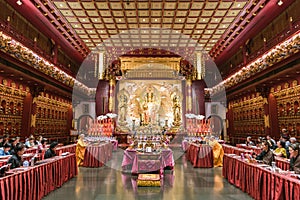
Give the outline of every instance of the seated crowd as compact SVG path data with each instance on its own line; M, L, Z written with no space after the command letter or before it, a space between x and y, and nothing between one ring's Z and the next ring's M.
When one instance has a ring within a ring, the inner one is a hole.
M50 148L46 151L47 147L47 139L42 137L43 136L39 136L37 140L31 135L30 137L26 139L25 143L20 142L20 138L18 137L14 138L10 138L7 134L6 136L0 136L0 158L4 156L10 156L7 162L7 164L11 164L10 169L18 168L19 167L23 166L23 159L22 157L26 150L34 147L37 149L37 153L40 153L44 154L44 159L50 158L56 156L55 149L56 148L58 144L57 142L53 142L50 144Z
M297 143L297 139L294 137L289 138L288 133L286 129L283 129L282 132L280 139L277 142L268 135L266 138L260 137L257 140L256 146L249 135L246 140L246 145L249 146L255 146L262 149L261 154L257 155L253 152L248 158L253 160L251 161L261 162L265 164L271 165L272 162L275 161L275 157L279 157L289 159L290 163L290 171L294 171L295 173L300 174L300 168L299 143Z

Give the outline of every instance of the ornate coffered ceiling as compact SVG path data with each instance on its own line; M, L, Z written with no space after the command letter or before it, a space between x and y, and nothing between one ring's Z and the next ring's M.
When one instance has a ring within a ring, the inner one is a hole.
M172 30L176 33L180 34L187 35L189 39L195 41L201 45L206 51L210 51L215 44L239 16L245 7L249 6L250 1L240 1L236 2L230 1L129 1L66 1L56 0L52 3L75 31L91 50L100 43L115 35L114 40L110 46L119 47L125 47L129 46L136 47L140 47L141 43L144 47L158 46L167 47L188 47L190 41L182 41L175 37L170 39L170 33L166 30ZM126 34L130 29L136 29L137 31L128 35L128 38ZM158 31L144 31L150 28ZM120 35L120 37L115 36Z
M55 23L58 29L65 30L65 36L70 38L76 35L85 43L89 50L93 51L97 45L101 44L110 50L112 48L120 54L125 54L136 49L162 49L177 53L184 57L190 56L191 50L195 45L208 52L215 58L223 51L227 44L223 44L232 34L235 35L242 31L247 24L251 21L250 16L256 15L258 11L264 7L265 0L259 1L254 0L224 1L220 1L212 0L208 1L198 0L189 1L185 0L181 1L167 0L162 1L136 0L128 0L124 1L114 0L107 1L103 0L86 0L82 1L78 0L56 0L52 1L48 0L43 1L37 0L31 0L45 16L53 23ZM147 50L141 54L149 54ZM55 22L57 19L60 25ZM51 15L56 18L52 19Z

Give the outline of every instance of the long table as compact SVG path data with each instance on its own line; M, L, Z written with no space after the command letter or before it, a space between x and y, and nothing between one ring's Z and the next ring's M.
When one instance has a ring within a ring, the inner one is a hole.
M192 163L193 167L194 167L210 168L214 166L213 163L213 153L212 148L208 145L199 145L192 143L191 143L187 149L186 154L186 158Z
M236 156L226 154L228 155L224 155L223 166L223 175L228 181L230 183L241 189L242 191L247 193L255 199L260 200L289 199L293 200L300 199L300 180L294 177L289 176L274 172L266 168L261 164L253 163L249 163L245 161L240 159Z
M57 157L50 159L44 160L45 163L36 166L24 168L17 168L9 171L11 174L7 176L0 178L0 188L1 192L0 199L17 200L21 199L24 200L38 200L45 196L49 193L57 188L62 186L66 182L73 177L77 175L77 168L75 154L71 154L63 157Z
M83 167L101 167L108 161L112 158L112 153L113 147L112 143L108 142L106 143L105 141L105 143L97 145L90 145L86 147L83 164Z
M157 153L142 153L138 152L135 150L125 150L124 153L122 164L122 170L125 172L131 171L131 173L136 174L144 172L158 171L163 174L163 170L167 167L173 168L175 164L172 150L170 149L163 149L161 152Z
M240 155L241 153L248 154L252 153L252 151L246 149L233 146L225 144L222 145L225 154L233 154ZM276 166L282 169L283 170L288 170L289 168L289 160L284 158L276 157L275 156Z

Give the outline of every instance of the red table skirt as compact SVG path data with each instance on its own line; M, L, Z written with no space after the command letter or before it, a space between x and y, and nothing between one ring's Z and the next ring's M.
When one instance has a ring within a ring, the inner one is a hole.
M108 161L112 158L112 151L113 145L110 143L106 143L98 146L87 146L85 152L83 164L83 167L100 167L102 166Z
M75 154L71 154L65 157L57 158L54 160L47 163L32 167L15 169L13 171L16 172L6 177L0 178L0 186L1 192L0 199L11 200L38 200L57 188L62 186L68 180L77 175L77 168Z
M243 148L239 148L234 146L224 144L222 145L224 152L224 153L229 154L233 154L240 155L242 153L247 154L251 153L251 151ZM289 170L289 163L286 159L282 158L275 157L276 162L276 166L282 169L283 170Z
M209 168L213 167L213 152L211 147L207 145L199 146L194 144L190 144L187 150L186 155L187 159L192 163L193 167L198 167Z
M272 200L283 199L281 200L295 199L300 200L300 180L290 176L272 172L256 164L248 163L236 158L232 157L228 155L225 155L223 161L223 174L224 178L228 179L229 183L233 184L242 190L242 191L247 193L255 199L262 200Z
M55 149L56 154L59 155L61 151L62 154L63 153L67 152L71 153L75 153L76 151L76 144L71 144L69 145L58 147Z

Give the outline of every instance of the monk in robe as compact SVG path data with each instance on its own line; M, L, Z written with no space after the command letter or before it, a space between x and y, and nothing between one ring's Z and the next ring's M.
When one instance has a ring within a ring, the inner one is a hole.
M214 166L215 167L222 167L223 165L223 160L224 152L221 144L216 140L215 140L214 136L211 136L210 139L210 141L209 145L211 146L213 150Z
M78 166L82 166L84 159L85 150L86 144L84 141L84 134L80 134L79 137L76 147L76 156L77 164Z

